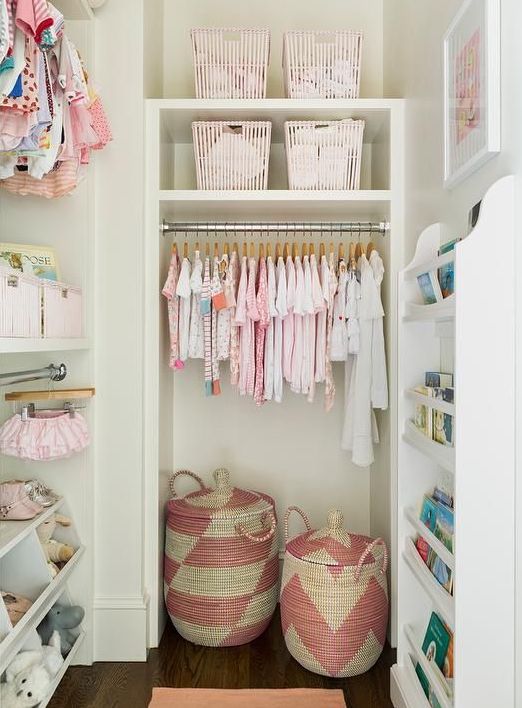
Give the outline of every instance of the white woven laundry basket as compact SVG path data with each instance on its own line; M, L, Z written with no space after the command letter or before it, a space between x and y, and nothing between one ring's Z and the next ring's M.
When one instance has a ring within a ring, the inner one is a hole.
M36 338L41 336L41 281L36 277L27 275L10 268L0 268L0 337L15 337Z

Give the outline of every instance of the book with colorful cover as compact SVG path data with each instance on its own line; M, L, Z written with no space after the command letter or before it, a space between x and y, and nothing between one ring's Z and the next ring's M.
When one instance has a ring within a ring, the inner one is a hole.
M427 272L417 276L418 285L425 305L430 305L442 301L443 297L438 277L435 277L434 273Z
M432 418L433 428L433 440L440 444L452 447L454 444L454 435L453 416L444 412L434 409Z
M453 592L453 575L452 571L437 554L431 547L428 554L428 559L426 564L437 581L444 588L451 596Z
M55 281L60 280L60 275L57 258L54 251L51 247L8 243L0 243L0 265L6 267L19 271L22 273L44 279Z
M446 626L435 612L433 612L427 628L422 646L422 651L428 661L436 664L442 672L451 640L451 634ZM430 683L419 663L417 663L416 672L425 694L428 699L430 695Z
M453 498L449 492L436 486L432 496L434 500L440 503L449 509L453 509L454 505L454 501Z
M420 518L421 521L432 533L435 529L438 513L438 506L436 502L429 496L425 495L422 505L421 509Z
M433 388L440 388L453 387L453 374L449 373L441 372L429 371L425 373L425 386Z

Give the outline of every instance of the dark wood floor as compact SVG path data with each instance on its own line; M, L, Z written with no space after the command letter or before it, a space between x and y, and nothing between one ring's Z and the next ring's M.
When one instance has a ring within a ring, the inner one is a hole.
M150 652L149 660L146 664L134 663L98 663L91 667L73 667L67 672L50 704L50 708L147 708L153 687L238 688L288 688L299 687L322 688L343 688L348 708L392 708L389 696L389 670L395 659L395 653L388 645L376 666L367 674L351 679L327 679L308 672L295 662L286 649L281 633L278 614L264 635L251 644L235 648L215 649L197 647L183 640L169 624L159 648Z

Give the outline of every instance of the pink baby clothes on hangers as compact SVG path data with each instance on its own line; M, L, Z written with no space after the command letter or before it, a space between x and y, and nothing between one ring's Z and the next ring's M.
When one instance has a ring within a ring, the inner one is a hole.
M325 374L325 408L326 412L330 411L334 404L336 392L331 360L331 349L334 309L335 296L338 284L333 253L330 253L329 262L329 292L327 322L326 349Z
M230 377L231 385L237 385L239 381L240 363L240 329L236 322L237 302L239 286L239 256L235 249L231 255L225 290L225 296L227 300L227 304L233 301L233 305L231 305L231 323L230 346Z
M256 405L262 405L264 401L264 352L266 336L266 332L269 325L270 319L268 300L267 268L265 258L261 257L259 263L259 270L258 287L256 301L259 316L255 326L255 375L254 398Z
M276 280L277 293L276 302L276 316L274 320L274 399L277 403L282 401L283 393L283 323L288 314L287 303L287 293L286 270L283 258L280 256L277 263Z
M317 325L318 317L325 309L325 304L321 287L319 276L317 261L315 254L310 254L310 261L311 283L311 294L313 314L308 316L310 320L309 335L309 349L308 353L310 360L309 362L310 376L308 400L311 404L314 401L315 393L317 357L316 347L317 335Z
M326 255L322 255L320 265L320 286L323 305L317 317L316 340L316 353L315 382L320 383L324 382L326 378L326 351L327 345L326 336L328 312L329 290L329 269Z
M267 290L269 317L269 323L266 331L264 361L264 400L268 401L273 399L274 393L274 371L275 363L274 359L275 355L274 348L275 340L274 336L275 318L277 314L276 305L277 290L275 268L272 257L268 256L266 260L267 272Z
M248 362L249 360L248 355L250 347L249 335L250 333L247 324L247 297L248 275L247 257L243 256L241 262L241 266L239 282L237 294L237 302L233 329L237 330L237 334L239 338L239 360L237 363L237 369L232 369L232 359L231 362L231 381L233 385L239 385L239 391L240 395L246 395L247 389Z
M179 340L178 336L179 330L179 299L176 293L177 284L179 275L179 260L177 252L172 252L167 278L162 291L163 296L167 298L168 318L169 322L170 342L170 355L169 364L170 368L175 369L182 368L182 364L179 360Z
M294 339L292 356L290 388L295 393L301 393L302 389L302 380L304 349L304 329L303 320L305 313L304 306L305 302L305 293L304 272L300 257L296 256L294 263L296 279L295 299L293 311L294 329Z
M256 367L255 354L255 330L254 323L258 321L260 316L257 308L256 293L256 287L257 265L255 258L251 257L249 260L249 266L247 292L246 298L247 304L247 319L246 326L249 332L248 341L248 353L247 376L246 393L250 396L254 396Z
M218 257L214 257L214 262L213 275L211 285L212 300L211 313L211 353L212 375L212 395L219 395L221 392L219 377L220 378L218 354L218 345L217 340L218 334L217 329L218 309L222 309L225 303L224 295L222 289L219 276L219 261Z
M16 26L28 36L34 38L38 44L41 39L42 32L54 24L54 20L50 15L47 0L17 0L16 7Z
M212 310L210 268L210 258L207 256L205 260L202 292L200 305L203 318L204 334L204 358L205 392L207 396L212 396L212 326L211 322L212 316Z

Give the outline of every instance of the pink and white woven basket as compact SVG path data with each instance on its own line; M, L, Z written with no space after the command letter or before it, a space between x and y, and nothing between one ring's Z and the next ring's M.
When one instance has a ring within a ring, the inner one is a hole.
M327 527L313 531L305 514L296 507L289 507L285 519L286 550L280 599L282 627L288 650L303 667L317 674L334 677L346 677L358 675L368 670L376 663L384 646L388 617L388 594L386 574L388 558L387 549L382 539L373 540L367 537L350 533L343 528L343 515L337 510L329 512ZM288 520L292 511L297 511L304 520L307 531L288 541Z
M220 469L214 473L216 488L210 491L196 474L188 471L179 471L171 477L171 488L174 498L168 503L164 575L164 589L167 608L174 626L182 636L195 644L218 647L242 645L258 637L267 627L275 610L278 594L278 559L277 524L273 499L262 493L234 488L230 483L228 470ZM201 489L182 498L176 498L174 483L181 475L188 475L197 481Z

